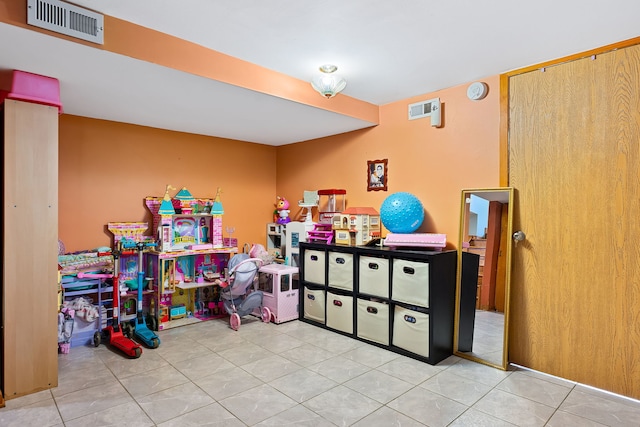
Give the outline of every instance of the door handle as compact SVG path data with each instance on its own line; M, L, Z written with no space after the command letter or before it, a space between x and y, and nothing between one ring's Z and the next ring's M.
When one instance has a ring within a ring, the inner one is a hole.
M526 239L526 235L522 230L521 232L520 230L513 233L513 240L517 242L520 242Z

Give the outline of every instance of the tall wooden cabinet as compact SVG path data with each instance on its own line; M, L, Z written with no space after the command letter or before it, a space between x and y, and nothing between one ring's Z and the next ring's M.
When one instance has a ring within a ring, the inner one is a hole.
M6 400L58 386L57 329L58 179L58 108L8 99L0 107L4 153L3 198L3 261L0 299L1 353L0 387Z

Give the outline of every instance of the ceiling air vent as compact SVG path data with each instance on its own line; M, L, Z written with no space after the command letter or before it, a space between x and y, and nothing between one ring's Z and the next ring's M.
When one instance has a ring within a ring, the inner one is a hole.
M427 117L431 117L431 125L437 127L441 127L441 107L440 98L436 98L411 104L408 107L408 119L413 120Z
M27 20L27 24L99 44L103 44L103 15L57 0L27 0L28 11Z

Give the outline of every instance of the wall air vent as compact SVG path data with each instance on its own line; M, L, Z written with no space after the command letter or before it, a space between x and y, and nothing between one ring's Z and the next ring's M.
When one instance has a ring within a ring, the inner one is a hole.
M441 127L441 104L439 98L436 98L408 105L408 119L413 120L427 117L431 117L431 126L437 127Z
M81 39L103 45L103 25L104 19L103 15L57 0L27 0L27 23L34 26Z

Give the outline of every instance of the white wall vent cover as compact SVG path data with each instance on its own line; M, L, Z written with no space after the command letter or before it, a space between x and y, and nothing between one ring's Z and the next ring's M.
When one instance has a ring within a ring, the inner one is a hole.
M27 24L99 44L103 44L103 25L104 19L103 15L57 0L27 0Z
M408 119L413 120L427 117L431 117L431 125L437 127L441 126L441 107L440 98L436 98L411 104L408 105Z

